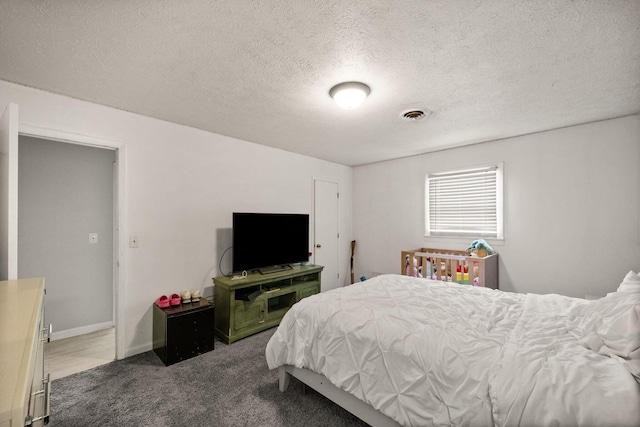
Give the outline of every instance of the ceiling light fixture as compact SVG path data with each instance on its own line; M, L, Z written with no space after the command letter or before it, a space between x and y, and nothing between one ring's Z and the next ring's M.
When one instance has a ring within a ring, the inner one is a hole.
M344 82L333 87L329 92L330 95L339 106L346 109L352 109L360 105L369 94L371 89L365 84L358 82Z

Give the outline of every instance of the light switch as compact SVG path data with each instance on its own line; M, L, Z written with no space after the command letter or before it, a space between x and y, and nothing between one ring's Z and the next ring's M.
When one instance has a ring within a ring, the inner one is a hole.
M89 243L97 243L98 241L98 234L96 233L90 233L89 236Z
M132 248L138 248L139 246L139 240L137 236L130 236L129 239L129 247Z

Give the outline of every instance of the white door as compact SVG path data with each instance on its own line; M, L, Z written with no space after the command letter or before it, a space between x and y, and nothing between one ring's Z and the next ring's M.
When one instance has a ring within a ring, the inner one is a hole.
M334 289L340 286L339 268L339 259L338 208L339 196L337 183L323 180L315 179L314 184L314 259L315 264L325 266L322 275L321 291L325 291Z
M17 279L17 273L18 267L17 260L18 202L18 105L9 103L0 120L0 245L0 280Z

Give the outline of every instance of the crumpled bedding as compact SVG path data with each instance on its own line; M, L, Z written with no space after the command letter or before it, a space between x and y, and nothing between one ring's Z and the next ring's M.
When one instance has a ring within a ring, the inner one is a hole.
M591 350L580 342L577 330L571 326L590 301L554 295L517 294L396 275L383 275L360 283L311 296L298 302L287 312L265 349L270 370L282 365L292 365L322 374L336 386L345 390L401 424L408 426L448 425L526 425L640 425L640 385L620 362Z

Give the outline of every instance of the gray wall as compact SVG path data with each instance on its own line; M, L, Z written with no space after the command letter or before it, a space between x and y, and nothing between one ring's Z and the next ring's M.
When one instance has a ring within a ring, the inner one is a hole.
M18 269L19 277L45 276L47 292L45 305L47 321L53 325L55 334L75 330L82 332L95 326L113 321L113 163L115 159L115 151L19 136L19 182ZM98 233L97 243L89 243L89 233Z
M424 186L427 173L504 161L504 241L489 241L499 253L499 287L507 291L560 294L583 298L587 295L602 296L615 290L627 272L640 270L640 116L636 115L454 149L354 168L354 237L358 243L356 259L357 275L389 272L400 273L400 251L421 247L465 250L471 239L428 238L424 236Z

